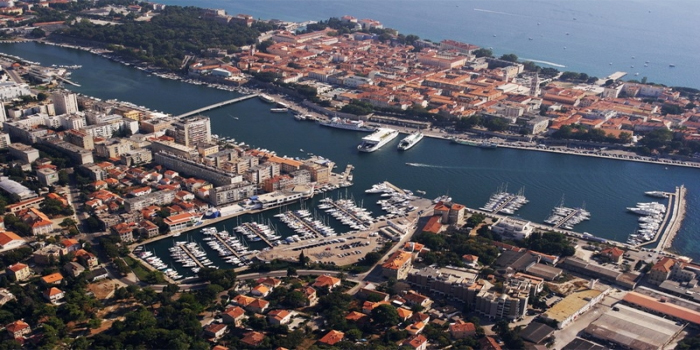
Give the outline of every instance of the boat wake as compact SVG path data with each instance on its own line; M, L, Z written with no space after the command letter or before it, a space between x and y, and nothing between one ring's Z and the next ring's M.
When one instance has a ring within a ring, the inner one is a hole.
M555 67L563 68L567 67L564 65L555 63L547 61L524 58L519 59L522 61L530 61L535 63L539 63Z
M497 14L507 15L514 16L521 16L522 18L522 15L511 13L496 11L491 10L474 8L473 10L475 11L482 12Z
M466 167L451 166L447 166L435 165L420 163L404 163L408 166L417 167L431 168L450 169L463 169Z

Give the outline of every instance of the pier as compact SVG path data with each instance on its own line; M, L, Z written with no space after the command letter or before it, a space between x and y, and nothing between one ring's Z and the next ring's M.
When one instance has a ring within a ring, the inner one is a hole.
M258 96L260 94L252 94L248 95L239 97L229 100L224 101L207 106L188 112L175 116L175 118L182 118L190 116L199 114L199 113L203 112L222 107L227 105L232 104L253 98Z
M270 247L272 247L273 246L271 242L266 238L264 233L260 232L257 227L249 223L243 223L242 225L251 232L257 235L265 243Z
M239 259L242 259L242 256L225 241L224 239L220 237L218 233L211 235L221 244L235 256Z
M555 224L552 226L555 228L559 228L566 223L578 213L579 213L579 210L578 209L574 209L565 217L560 220Z
M312 233L317 237L319 238L323 238L324 236L320 231L316 229L305 220L305 219L294 212L288 212L290 213L289 217L292 218L297 222L304 226L305 229Z
M56 78L68 84L78 87L82 86L65 78L57 75L55 75L55 79Z
M668 200L667 210L659 230L655 236L654 240L640 244L639 247L655 243L658 241L659 243L655 249L656 252L660 252L669 246L674 236L680 228L680 224L685 214L685 200L686 188L682 185L677 187L674 193L669 193Z
M182 244L183 245L178 245L182 251L186 253L194 262L198 267L202 268L206 267L198 260L198 258L193 255L189 249L189 248Z
M361 219L351 212L347 210L341 205L336 202L331 200L331 201L326 202L334 207L332 208L335 209L341 212L345 215L351 219L358 225L364 225L368 223L365 220Z

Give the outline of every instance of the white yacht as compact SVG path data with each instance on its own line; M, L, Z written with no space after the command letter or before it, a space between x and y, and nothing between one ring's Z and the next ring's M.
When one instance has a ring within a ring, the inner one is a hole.
M264 94L261 94L257 96L263 101L267 103L275 103L276 101L275 99L268 95Z
M407 136L401 140L398 146L398 150L406 151L414 146L423 139L424 135L424 134L419 131L417 131Z
M368 126L362 121L351 120L347 119L343 119L335 117L327 121L320 121L319 124L323 126L341 129L356 131L367 132L371 132L375 131L375 128Z
M373 152L377 150L387 143L396 138L399 134L397 130L388 128L378 128L375 132L370 135L363 138L362 143L358 146L358 150L364 152Z

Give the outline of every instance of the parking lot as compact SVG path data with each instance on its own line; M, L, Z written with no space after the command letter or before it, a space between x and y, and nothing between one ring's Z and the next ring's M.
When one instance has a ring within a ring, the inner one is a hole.
M345 235L314 240L315 239L300 242L281 249L279 248L260 253L258 257L265 260L279 259L284 260L297 260L301 251L314 262L318 262L339 265L350 265L358 262L365 258L367 253L380 250L383 245L387 240L376 233L362 232L364 233L352 233Z

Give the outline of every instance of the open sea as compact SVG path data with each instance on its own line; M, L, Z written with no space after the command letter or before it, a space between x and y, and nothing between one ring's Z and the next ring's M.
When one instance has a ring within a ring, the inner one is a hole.
M584 72L592 76L605 77L616 71L628 72L626 79L640 79L647 77L648 81L667 85L700 88L700 71L697 67L700 57L700 40L697 16L700 11L700 2L692 0L657 1L653 0L161 0L165 4L224 9L232 16L241 13L264 19L276 19L299 22L351 15L359 19L366 18L374 19L405 34L413 34L437 42L446 38L492 48L495 54L514 53L522 59L526 59L564 71Z

